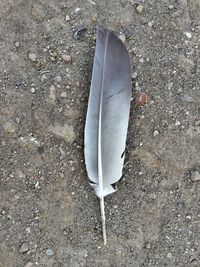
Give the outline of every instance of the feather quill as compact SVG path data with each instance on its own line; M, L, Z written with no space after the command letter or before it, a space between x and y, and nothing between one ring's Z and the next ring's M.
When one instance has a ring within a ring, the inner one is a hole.
M96 45L89 99L86 119L84 140L85 146L84 150L86 167L91 186L95 189L96 194L100 199L100 205L104 245L107 242L105 220L104 197L109 194L115 192L113 185L121 178L124 160L124 154L127 132L130 108L131 96L131 70L130 61L127 49L123 43L113 32L100 27L97 31Z

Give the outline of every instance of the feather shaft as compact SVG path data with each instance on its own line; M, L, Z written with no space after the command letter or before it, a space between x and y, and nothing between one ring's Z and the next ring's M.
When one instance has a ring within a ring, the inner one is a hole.
M101 213L102 229L103 235L104 245L108 244L107 243L106 227L106 222L105 213L104 200L104 196L100 198L100 207Z

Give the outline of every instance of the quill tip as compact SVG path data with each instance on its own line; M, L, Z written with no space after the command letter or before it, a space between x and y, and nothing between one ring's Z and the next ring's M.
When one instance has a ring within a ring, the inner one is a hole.
M101 216L102 222L102 231L103 233L104 247L107 243L106 228L106 221L105 216L104 201L104 197L101 197L100 200Z

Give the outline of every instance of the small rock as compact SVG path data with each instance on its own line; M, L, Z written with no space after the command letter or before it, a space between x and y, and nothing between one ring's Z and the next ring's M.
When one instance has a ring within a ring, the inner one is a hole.
M144 61L143 57L142 59L141 57L139 60L140 63L143 63Z
M22 85L24 83L20 80L17 80L16 83L17 88L18 87Z
M21 252L19 253L24 253L28 251L29 249L29 247L27 243L25 241L21 246L19 250Z
M136 9L137 13L142 14L144 7L140 4L138 5L137 5Z
M61 56L63 57L62 58L65 63L70 63L71 61L72 60L70 55L65 54Z
M50 56L50 61L55 62L56 60L56 58L52 56Z
M139 105L144 106L147 102L148 98L147 94L143 93L140 93L138 101Z
M18 117L16 118L15 119L16 123L19 124L21 123L21 119Z
M69 15L66 15L65 19L67 22L71 20L70 19Z
M190 32L184 32L185 36L189 39L191 39L192 35Z
M62 98L66 98L67 97L67 93L66 92L62 92L61 95Z
M29 263L26 263L24 267L32 267L33 265L33 263L31 262L27 262Z
M169 5L168 9L169 8L171 10L175 7L173 5Z
M1 213L2 215L6 215L6 210L2 210Z
M200 173L198 171L194 171L193 173L192 171L191 178L191 179L193 182L200 181Z
M153 22L150 21L149 23L148 21L148 25L151 29L153 25Z
M37 60L36 65L35 65L38 70L40 70L42 68L43 64L41 61Z
M54 253L55 252L51 249L47 249L46 252L47 257L48 256L52 256Z
M134 79L136 79L138 75L138 73L137 72L133 72L132 77Z
M155 136L159 135L159 132L156 130L153 131L153 135L155 138Z
M50 55L55 58L59 55L58 54L56 50L54 50L50 52Z
M170 252L166 255L168 256L166 257L171 259L172 257L172 253Z
M62 77L59 75L58 75L54 78L55 82L60 83L62 81Z
M33 95L36 91L35 88L32 87L30 90L30 91Z
M16 42L15 43L15 47L18 48L19 48L20 44L18 41Z
M48 78L44 73L41 77L41 80L42 82L47 80Z
M91 20L94 24L97 20L97 14L95 14L91 16Z
M195 101L194 100L190 95L191 94L187 93L183 96L182 100L185 102L191 103Z
M181 123L177 120L176 119L175 126L180 126Z
M36 56L35 54L31 53L30 52L28 56L29 58L32 62L36 62L37 57Z

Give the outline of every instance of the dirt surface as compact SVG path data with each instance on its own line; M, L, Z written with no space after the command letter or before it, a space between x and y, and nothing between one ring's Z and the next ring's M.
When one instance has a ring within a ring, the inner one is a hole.
M41 0L30 1L14 0L0 0L0 177L1 181L0 210L1 227L0 242L0 267L61 267L92 266L176 267L200 266L200 87L200 0L163 0L156 1L100 0L65 1ZM83 148L83 134L95 44L95 32L98 25L106 26L126 40L133 67L133 97L127 146L126 161L123 178L118 184L118 192L106 198L106 209L108 242L107 246L103 247L98 199L89 185L84 165ZM138 99L142 92L147 95L147 103L141 106ZM75 30L86 27L80 31L74 35Z

